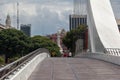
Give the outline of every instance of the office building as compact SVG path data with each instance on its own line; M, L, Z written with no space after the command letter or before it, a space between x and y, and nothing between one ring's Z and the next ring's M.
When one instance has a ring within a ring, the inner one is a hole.
M74 4L73 3L74 7L73 10L73 14L69 15L69 27L70 31L74 29L78 29L76 28L79 27L81 25L86 25L87 27L87 11L86 6L87 8L86 4L87 0L73 0ZM76 43L76 52L80 51L78 50L82 51L87 49L88 47L88 29L87 29L84 34L80 37L78 39L75 43ZM78 35L76 34L76 36L80 36ZM77 45L78 44L80 45Z
M21 24L20 28L21 32L22 30L26 35L31 36L31 24L26 24L28 25Z
M87 13L87 7L86 3L87 5L87 0L73 0L73 13L79 15L86 15Z
M72 14L74 15L70 15L69 18L69 22L70 30L75 29L80 25L87 25L87 15L78 15Z

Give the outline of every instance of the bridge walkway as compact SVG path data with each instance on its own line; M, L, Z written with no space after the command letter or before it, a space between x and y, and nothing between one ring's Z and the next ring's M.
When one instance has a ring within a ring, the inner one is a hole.
M39 64L32 74L29 78L28 80L120 80L120 66L119 66L109 63L106 62L93 59L83 58L46 58L43 62Z

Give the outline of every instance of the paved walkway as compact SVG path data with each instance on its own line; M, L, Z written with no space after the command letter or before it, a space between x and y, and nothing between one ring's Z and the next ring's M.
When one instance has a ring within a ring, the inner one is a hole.
M45 59L41 64L40 63L30 77L29 80L120 80L120 66L115 65L108 63L107 63L103 61L96 60L84 58L49 58Z

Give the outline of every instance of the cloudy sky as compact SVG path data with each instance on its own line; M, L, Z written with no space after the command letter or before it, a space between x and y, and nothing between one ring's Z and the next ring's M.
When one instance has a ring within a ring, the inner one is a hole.
M0 19L1 19L0 23L4 24L5 19L7 14L9 14L11 17L12 21L12 25L15 26L16 26L16 3L19 2L20 16L20 24L32 24L32 35L43 35L55 33L58 29L60 29L64 28L65 30L69 30L69 14L72 14L73 12L73 0L0 0ZM116 17L116 18L120 18L119 16L120 14L120 0L111 0L112 2L112 3Z

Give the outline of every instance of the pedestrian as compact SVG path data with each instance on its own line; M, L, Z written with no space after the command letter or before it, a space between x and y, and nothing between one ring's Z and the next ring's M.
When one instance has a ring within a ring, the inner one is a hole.
M70 51L69 53L69 57L72 57L72 53Z

